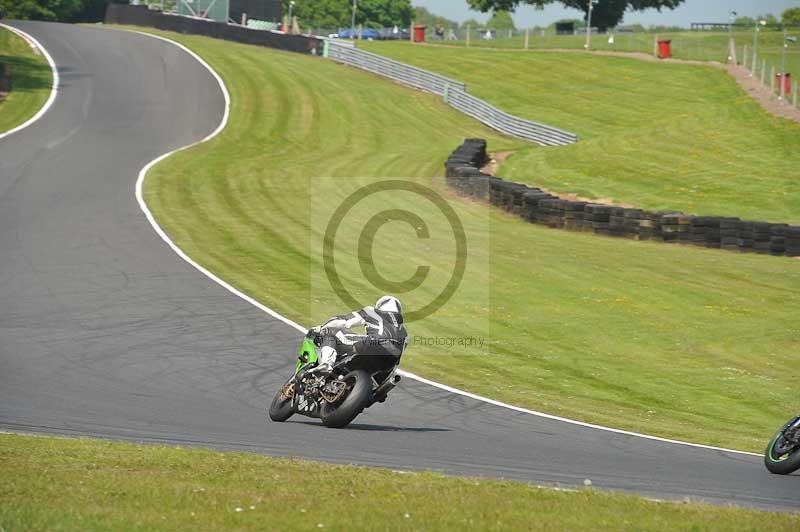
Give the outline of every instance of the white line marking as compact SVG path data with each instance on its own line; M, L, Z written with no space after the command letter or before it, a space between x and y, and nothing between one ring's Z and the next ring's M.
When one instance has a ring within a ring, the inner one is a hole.
M34 44L41 52L49 64L53 78L52 85L49 97L45 103L34 116L22 124L6 132L0 133L0 140L19 131L31 125L41 118L49 109L55 101L59 85L59 75L54 61L46 49L34 38L23 31L8 25L0 23L0 27L5 28L19 36L25 40L30 44Z
M142 32L136 32L168 42L184 50L203 65L217 81L224 95L225 101L225 111L222 121L216 130L202 140L162 155L150 162L140 171L136 185L136 199L151 225L158 235L184 260L222 287L273 317L305 334L307 329L266 306L240 291L194 261L175 244L158 224L144 201L142 187L146 173L157 163L175 153L207 141L219 134L226 125L229 117L230 97L223 80L203 59L183 45L163 37ZM582 422L515 406L432 381L400 369L398 373L403 376L443 390L489 404L518 412L589 428L656 441L710 450L762 457L760 454L669 439Z
M194 58L211 73L216 80L223 94L225 102L224 114L220 123L216 129L202 140L166 153L149 162L139 173L135 188L136 198L141 209L155 231L180 257L209 278L235 295L243 299L273 317L305 334L307 329L272 310L224 281L193 260L175 244L158 224L143 198L143 185L146 174L157 163L178 152L208 141L217 136L226 126L229 118L230 110L230 95L222 79L202 58L182 44L160 36L132 30L127 30L170 43L181 49Z

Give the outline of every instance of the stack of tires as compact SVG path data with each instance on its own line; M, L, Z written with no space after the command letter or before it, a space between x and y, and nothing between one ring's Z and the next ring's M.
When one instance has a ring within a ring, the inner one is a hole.
M731 251L791 256L800 256L800 227L777 223L743 221L738 218L688 215L678 212L656 212L633 208L626 208L573 200L566 200L535 187L506 181L485 173L480 169L488 162L487 145L484 139L467 139L451 154L446 163L446 182L461 195L485 201L519 216L529 222L556 228L641 240L656 240L666 242L676 242Z
M11 89L11 82L10 73L8 68L6 64L0 62L0 100L4 99L5 95L9 93Z

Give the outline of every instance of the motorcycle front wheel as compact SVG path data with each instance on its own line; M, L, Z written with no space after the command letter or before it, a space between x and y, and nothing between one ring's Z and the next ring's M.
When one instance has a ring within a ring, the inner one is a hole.
M781 430L777 432L770 442L765 452L765 466L771 473L784 475L789 474L800 468L800 443L787 439L784 434L785 430L797 421L797 417L790 421Z
M272 421L279 422L287 421L294 413L293 401L291 397L287 399L284 395L284 391L288 386L293 385L292 379L280 388L273 399L269 409L269 416Z
M372 390L372 380L369 374L363 370L356 370L347 374L344 379L348 387L348 391L345 397L334 404L323 402L320 412L320 419L326 427L335 428L341 428L346 426L356 418L364 409L368 405Z

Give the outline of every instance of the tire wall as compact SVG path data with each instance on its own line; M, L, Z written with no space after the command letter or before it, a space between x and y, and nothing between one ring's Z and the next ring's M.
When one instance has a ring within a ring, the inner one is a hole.
M323 49L323 41L318 38L260 30L251 29L241 26L227 24L206 20L167 14L151 10L144 6L135 6L116 4L109 4L105 16L105 23L149 27L167 31L172 31L185 34L201 35L248 44L264 46L294 52L322 55Z
M6 93L10 92L11 88L11 82L9 70L6 64L0 62L0 93Z
M710 216L688 215L678 212L650 211L597 204L584 201L566 200L535 187L506 181L489 175L480 170L488 161L486 140L480 139L467 139L451 155L445 164L447 184L460 194L484 201L518 215L529 222L557 228L639 240L653 240L671 243L679 243L735 251L787 256L800 256L800 227L786 224L742 220L738 218Z

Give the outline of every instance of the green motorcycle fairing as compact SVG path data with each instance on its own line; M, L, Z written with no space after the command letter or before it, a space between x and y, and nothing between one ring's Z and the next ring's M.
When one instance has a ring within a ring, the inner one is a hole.
M303 341L300 348L296 364L296 368L295 372L296 374L306 367L317 364L318 358L317 348L312 337L306 336Z

